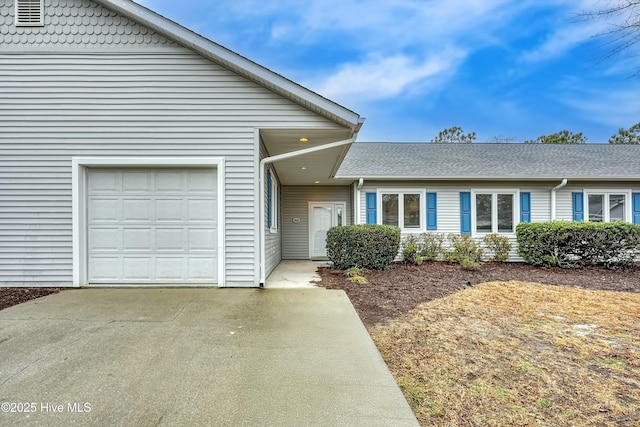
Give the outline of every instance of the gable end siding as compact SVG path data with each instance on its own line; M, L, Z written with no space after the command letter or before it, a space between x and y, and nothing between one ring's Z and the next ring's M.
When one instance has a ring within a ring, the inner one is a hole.
M14 0L0 0L0 52L6 48L17 49L38 49L49 48L53 49L68 48L76 45L86 49L138 48L142 46L157 48L165 48L178 47L178 44L151 30L89 0L44 0L43 25L38 27L23 27L15 25L15 15Z

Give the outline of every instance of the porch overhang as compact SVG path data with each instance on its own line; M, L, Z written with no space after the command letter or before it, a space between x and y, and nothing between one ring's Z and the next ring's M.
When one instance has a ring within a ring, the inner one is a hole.
M260 129L260 137L270 158L291 153L302 152L298 155L271 162L272 166L275 170L281 185L342 185L352 180L336 180L334 177L351 144L345 144L332 148L320 149L338 141L343 141L354 137L355 133L350 129L340 129ZM304 151L317 147L318 151L304 153Z

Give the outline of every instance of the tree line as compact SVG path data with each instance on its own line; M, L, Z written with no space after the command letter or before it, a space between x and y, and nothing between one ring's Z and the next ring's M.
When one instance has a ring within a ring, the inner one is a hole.
M567 130L563 130L549 135L542 135L535 139L523 141L525 143L564 144L581 144L586 143L588 139L582 132L574 133ZM466 133L461 127L455 126L440 131L437 136L430 141L432 143L472 143L476 141L476 132ZM621 128L607 140L609 144L640 144L640 122L639 122L627 129ZM491 138L488 142L506 143L515 142L516 137L508 137L496 136Z

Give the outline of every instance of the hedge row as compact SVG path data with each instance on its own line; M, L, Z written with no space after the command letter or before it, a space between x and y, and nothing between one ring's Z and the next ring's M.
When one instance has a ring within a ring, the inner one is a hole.
M392 265L395 258L398 253L400 242L400 229L394 226L378 225L358 225L334 227L328 230L326 241L327 255L337 269L344 270L353 267L358 267L364 269L385 269Z
M622 222L605 223L585 222L554 221L542 223L519 223L516 230L519 255L529 264L544 266L557 266L567 268L572 268L589 265L604 266L608 268L625 267L632 266L640 257L640 225L636 225Z

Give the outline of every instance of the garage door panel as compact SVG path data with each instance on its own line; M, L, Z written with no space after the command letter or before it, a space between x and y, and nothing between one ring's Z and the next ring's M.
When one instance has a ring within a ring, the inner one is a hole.
M202 280L208 277L215 277L217 274L217 264L215 258L211 257L205 257L201 258L191 257L188 261L188 276L193 280Z
M213 199L204 199L200 200L188 200L187 204L188 206L188 221L214 221L215 217L216 207L216 201Z
M211 188L216 188L217 183L216 180L216 175L214 171L189 171L187 174L187 190L191 193L195 193L199 192L204 193L209 193Z
M152 200L147 198L143 199L122 199L122 220L126 222L140 222L151 223L153 219L152 216Z
M216 249L216 231L209 229L190 229L188 233L188 249L191 251L198 251L205 250L212 251Z
M181 257L157 257L155 262L156 274L157 279L163 281L180 281L185 276L186 266L186 260Z
M95 256L89 259L89 269L91 272L91 276L94 280L107 281L118 281L120 278L120 272L122 269L120 257L115 257Z
M91 252L112 251L117 251L122 247L121 236L121 229L117 228L98 228L94 227L89 230L89 236L88 240L90 245L89 248Z
M122 280L129 281L150 281L154 279L152 259L151 257L131 257L125 256L123 259L123 275Z
M156 231L156 246L157 250L162 251L184 251L184 231L182 228L174 229L163 228Z
M155 190L157 193L170 192L176 192L183 193L183 177L184 173L181 171L164 171L156 173L156 185Z
M173 221L175 222L182 221L185 216L185 204L183 198L166 199L156 199L155 202L156 221Z
M123 228L123 242L121 247L124 252L131 251L144 251L151 252L153 249L152 238L153 229L145 228Z
M93 222L116 222L120 220L120 200L116 198L93 198L89 200L88 207L89 214L88 217L88 221Z
M88 189L89 191L94 193L107 192L114 192L118 190L119 186L119 175L117 171L111 170L103 170L93 173L89 182Z
M124 193L136 193L140 192L144 193L148 193L152 191L151 182L151 177L147 171L124 171L122 177L123 175L122 184L122 189Z
M132 169L90 169L87 202L88 269L89 283L217 283L217 228L216 169Z

